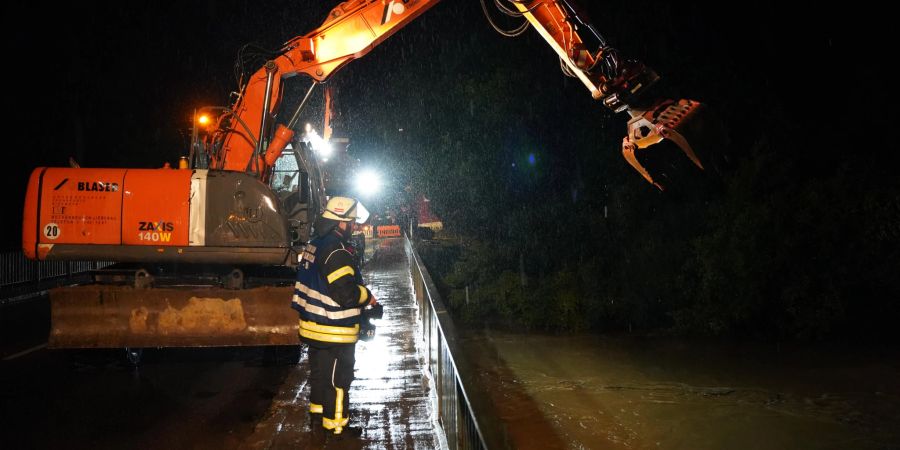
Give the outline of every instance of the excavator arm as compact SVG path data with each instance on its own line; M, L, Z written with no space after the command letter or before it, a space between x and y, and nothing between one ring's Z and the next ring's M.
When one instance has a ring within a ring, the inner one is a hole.
M663 190L685 158L701 170L705 169L704 162L710 160L708 147L724 140L721 126L716 119L706 114L703 105L695 100L654 98L649 90L660 78L654 71L639 61L621 59L615 49L609 46L581 9L570 0L495 0L496 7L510 16L524 17L559 55L564 72L579 79L591 93L592 97L601 101L607 107L617 113L625 111L630 115L627 134L623 140L622 151L626 161L649 182ZM586 45L581 33L586 33L599 42L600 48L592 53ZM667 140L676 145L677 151L670 146L657 146ZM691 145L702 141L704 145ZM501 1L508 1L508 6Z
M623 156L647 181L662 189L672 180L676 168L687 163L703 170L712 156L711 147L724 141L721 125L707 114L700 102L684 99L676 100L653 97L649 91L659 78L653 70L638 61L621 59L615 49L609 46L587 17L572 0L494 0L495 5L506 14L525 18L559 55L564 72L579 79L596 99L615 112L628 112L630 119L622 147ZM439 0L348 0L334 8L320 27L305 35L292 39L285 44L279 56L269 61L250 77L235 104L220 117L218 130L207 147L210 168L246 172L264 180L272 166L294 134L299 108L287 125L273 126L273 115L280 107L283 80L302 73L320 84L349 62L363 56L394 33L436 4ZM592 38L601 44L596 51L589 50L584 37ZM676 146L656 145L668 142Z

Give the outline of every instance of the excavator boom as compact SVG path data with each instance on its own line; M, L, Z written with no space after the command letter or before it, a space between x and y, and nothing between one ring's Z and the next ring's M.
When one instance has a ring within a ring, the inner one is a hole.
M227 127L220 135L223 141L210 146L215 150L210 156L210 168L237 171L251 171L263 179L273 160L294 134L290 127L280 127L278 133L290 133L290 137L282 138L283 144L270 149L266 142L271 124L268 119L279 109L283 80L303 73L317 82L324 82L348 63L365 55L379 44L436 4L439 0L348 0L334 8L320 27L305 35L290 40L284 46L282 54L251 75L241 95L232 108L225 113L233 120L221 121ZM269 153L268 163L265 157Z

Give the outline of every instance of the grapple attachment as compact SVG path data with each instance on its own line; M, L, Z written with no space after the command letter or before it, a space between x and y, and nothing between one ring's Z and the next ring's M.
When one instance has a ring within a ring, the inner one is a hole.
M724 157L721 153L726 142L725 134L720 121L711 115L705 107L697 101L683 99L676 101L667 99L654 102L650 108L628 110L632 117L629 121L627 135L623 140L622 151L625 158L646 180L662 190L677 182L676 178L691 167L708 172L718 170L718 160Z

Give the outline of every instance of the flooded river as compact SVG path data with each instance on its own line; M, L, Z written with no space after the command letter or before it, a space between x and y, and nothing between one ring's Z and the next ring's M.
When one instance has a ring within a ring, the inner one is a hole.
M466 338L463 344L503 421L507 438L515 449L900 449L900 359L881 351L868 354L846 350L725 345L654 339L610 338L591 336L569 337L495 333Z

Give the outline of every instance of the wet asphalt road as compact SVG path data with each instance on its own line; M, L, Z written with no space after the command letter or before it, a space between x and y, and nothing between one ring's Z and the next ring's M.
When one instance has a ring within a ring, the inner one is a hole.
M1 447L13 449L42 448L142 449L169 448L239 448L269 407L297 354L296 349L282 348L276 353L264 348L237 348L233 349L153 349L144 351L142 363L136 368L127 361L122 350L38 350L15 359L0 362L0 414L2 418Z
M0 310L2 330L0 349L0 448L135 449L330 448L346 448L346 443L321 446L311 442L306 416L308 389L306 385L305 357L300 347L251 348L146 349L137 368L127 361L124 350L50 350L42 347L49 328L46 298ZM408 267L400 240L380 246L382 251L365 269L374 293L385 304L386 314L375 341L361 344L357 350L357 379L351 391L351 424L366 426L367 432L352 448L434 448L439 445L433 427L429 389L415 345L415 307L411 297Z
M418 311L413 295L409 264L401 239L385 239L377 244L375 255L364 269L364 275L373 294L384 307L384 317L377 321L377 334L371 341L357 343L355 377L350 392L350 426L362 428L363 434L358 440L323 442L309 425L307 416L309 388L306 382L306 358L302 357L299 365L291 369L289 374L265 419L260 422L255 433L247 441L249 449L437 449L443 445L434 422L434 400L431 379L425 376L422 352L417 346L422 329L417 321Z
M146 349L139 367L131 365L122 349L50 350L45 347L49 330L49 305L46 296L0 308L0 448L18 449L71 448L77 449L238 448L253 431L257 420L266 412L288 370L298 359L299 347L253 348Z

